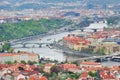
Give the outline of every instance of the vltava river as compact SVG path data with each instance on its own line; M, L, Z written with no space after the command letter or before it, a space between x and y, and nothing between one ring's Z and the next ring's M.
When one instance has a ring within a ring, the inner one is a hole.
M40 48L15 48L16 53L18 51L23 51L32 52L36 53L40 55L40 57L48 58L52 60L54 60L63 61L67 59L65 58L69 59L76 58L78 57L75 57L71 56L73 57L63 54L62 51L63 50L51 49L47 47L44 46ZM76 34L80 32L81 31L76 31L72 32L66 32L58 34L47 36L46 36L42 38L30 41L26 41L32 43L38 43L36 42L41 43L39 42L44 43L49 43L55 41L53 40L57 41L63 38L63 37L68 35L69 34ZM39 47L37 46L39 45L31 44L26 46L31 47L34 45L35 47ZM17 45L13 47L18 47L22 45Z
M18 51L22 51L31 52L32 54L32 52L36 53L40 55L40 57L48 58L52 60L65 61L67 58L67 60L71 60L75 58L79 58L81 57L69 56L62 53L62 50L51 49L47 47L43 46L42 48L15 48L16 53ZM63 37L68 35L69 34L77 34L81 32L78 30L77 31L69 32L65 32L58 34L47 36L46 36L42 38L29 41L26 42L35 43L39 42L40 44L40 42L43 43L50 43L54 41L54 40L57 41L62 39ZM94 28L95 27L100 28L104 26L108 26L107 25L106 23L93 23L87 28ZM104 62L100 63L104 66L107 66L120 65L119 62L113 62L109 61L108 62ZM28 47L32 47L34 45L36 47L38 47L38 45L32 44L31 45L27 45ZM13 47L18 47L22 45L17 45Z

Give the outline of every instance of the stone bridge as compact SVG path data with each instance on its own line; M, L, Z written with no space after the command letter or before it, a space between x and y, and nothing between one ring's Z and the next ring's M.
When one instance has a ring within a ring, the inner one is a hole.
M32 48L33 47L36 47L34 45L38 45L40 49L42 46L43 45L44 45L48 47L53 46L53 43L36 43L32 42L34 43L24 42L26 43L15 43L14 45L14 43L10 45L13 47L16 45L20 45L19 44L23 46L19 47L20 48L28 48L27 45L32 44L33 44ZM18 47L17 46L17 48L18 48Z

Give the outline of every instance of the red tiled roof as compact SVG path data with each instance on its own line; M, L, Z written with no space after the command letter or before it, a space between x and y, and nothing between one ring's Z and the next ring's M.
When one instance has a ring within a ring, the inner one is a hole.
M87 40L85 40L82 38L75 36L69 37L71 36L65 36L67 37L63 37L63 39L69 42L69 43L78 45L78 44L82 43L84 45L92 43L91 42Z
M94 62L83 62L80 64L89 65L100 65L100 63Z
M48 80L44 75L43 77L39 77L39 79L37 80Z
M89 76L87 72L85 72L81 74L80 77L81 78L87 78Z
M73 68L77 68L78 67L74 64L70 64L66 63L67 64L61 64L61 67L65 69Z
M110 68L106 67L102 69L105 71L110 71Z
M105 72L100 72L101 77L104 79L115 79L115 77L114 76L109 74Z
M19 80L26 80L24 78L20 78Z
M0 54L0 57L8 56L12 56L17 55L26 54L30 56L37 56L38 54L33 53L21 52L19 53L8 53Z
M118 66L114 66L113 65L112 70L118 70L116 71L120 70L120 67Z
M35 77L36 76L32 76L31 75L30 80L36 80Z

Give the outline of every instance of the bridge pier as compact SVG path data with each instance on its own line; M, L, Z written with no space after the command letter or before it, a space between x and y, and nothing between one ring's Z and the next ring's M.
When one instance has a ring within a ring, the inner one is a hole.
M97 29L93 29L93 32L97 32Z
M39 48L43 47L41 46L43 45L39 44Z
M82 33L83 31L84 33L84 29L80 29Z
M26 48L26 44L23 44L23 48Z

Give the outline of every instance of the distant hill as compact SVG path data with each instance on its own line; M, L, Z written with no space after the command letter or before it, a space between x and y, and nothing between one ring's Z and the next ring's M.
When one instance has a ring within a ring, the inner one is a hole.
M33 36L45 33L51 30L53 30L61 28L65 26L71 25L73 22L68 20L60 19L41 19L37 21L35 20L24 21L17 23L7 23L0 25L0 41L8 40L13 39L17 39L25 37Z

